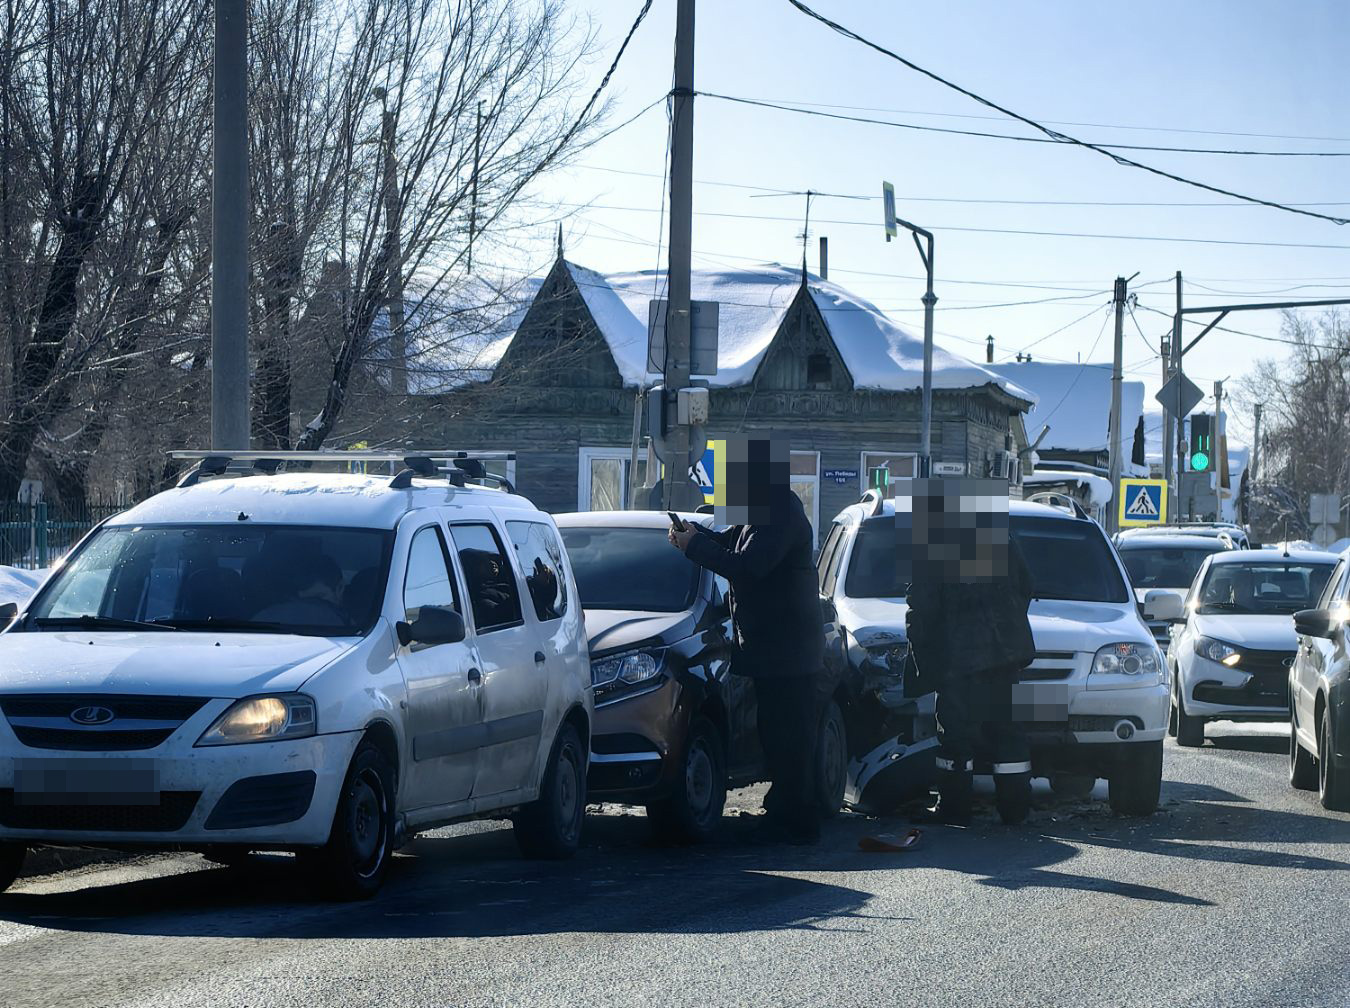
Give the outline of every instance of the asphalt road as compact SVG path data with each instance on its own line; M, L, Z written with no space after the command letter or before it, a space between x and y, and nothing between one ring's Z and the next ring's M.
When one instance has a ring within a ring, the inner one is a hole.
M987 806L971 829L928 828L920 850L872 855L856 849L862 835L907 829L907 821L840 816L819 848L751 847L740 842L751 821L729 812L724 842L692 850L651 847L642 814L609 810L590 816L585 851L565 865L518 860L508 831L493 823L421 837L397 861L386 889L374 902L348 906L310 903L279 858L244 872L210 866L195 855L143 858L28 879L0 898L0 1002L7 1006L390 1006L570 1005L1023 1005L1350 1006L1350 816L1331 814L1286 784L1286 738L1268 726L1215 725L1203 750L1167 749L1163 810L1148 820L1115 819L1101 799L1068 805L1041 793L1032 822L1004 828ZM754 808L756 794L741 791L734 804Z

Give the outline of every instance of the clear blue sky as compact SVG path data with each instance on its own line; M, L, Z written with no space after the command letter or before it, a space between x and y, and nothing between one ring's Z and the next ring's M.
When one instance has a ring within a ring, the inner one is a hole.
M980 361L992 333L1000 360L1068 325L1030 350L1038 359L1110 361L1112 341L1105 306L1114 276L1136 273L1140 305L1171 312L1175 270L1187 278L1186 304L1350 296L1350 227L1243 204L1112 163L1091 151L845 123L702 98L696 101L695 178L701 181L868 196L870 201L819 198L813 205L809 266L817 269L816 236L830 237L830 276L920 329L921 266L911 243L884 241L879 193L883 178L896 185L900 215L937 232L939 342ZM1350 6L1342 0L1299 0L1281 5L1253 0L1140 0L1134 4L965 2L941 3L817 0L814 8L947 78L1030 117L1055 123L1062 132L1099 142L1278 150L1350 150L1350 72L1347 68ZM1028 134L1027 129L830 31L781 0L699 0L695 81L698 89L760 99L895 111L834 111L942 127ZM567 224L567 258L603 272L657 267L667 122L660 106L586 153L581 166L549 180L539 195L568 204L591 204ZM750 190L701 183L695 186L694 265L747 265L752 261L800 262L802 197L755 198ZM1137 160L1233 190L1282 202L1342 204L1313 209L1350 217L1350 158L1259 158L1135 151ZM671 85L675 0L656 0L611 85L614 125L661 96ZM1210 393L1213 379L1240 378L1257 358L1284 355L1279 344L1215 332L1187 357L1187 371ZM1126 371L1156 391L1160 372L1155 346L1170 320L1142 309L1136 313L1148 345L1127 317L1124 349ZM593 17L604 53L590 70L589 91L640 8L640 0L578 0L575 9ZM960 226L1146 237L1152 240L1007 235L947 230ZM1278 335L1279 318L1263 313L1231 316L1225 324L1259 334ZM1223 204L1216 206L1080 206L986 203L979 200ZM1163 238L1340 246L1312 248L1182 243ZM981 310L973 306L1053 297L1075 300ZM541 231L532 254L544 262L553 237ZM1234 435L1244 438L1250 418L1234 417ZM748 220L710 214L763 215L791 220Z

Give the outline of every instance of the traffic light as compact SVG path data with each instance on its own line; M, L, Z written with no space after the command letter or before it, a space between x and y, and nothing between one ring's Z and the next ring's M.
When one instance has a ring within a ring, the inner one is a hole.
M1195 472L1207 472L1213 470L1214 456L1212 448L1212 417L1208 414L1194 414L1190 419L1190 469Z

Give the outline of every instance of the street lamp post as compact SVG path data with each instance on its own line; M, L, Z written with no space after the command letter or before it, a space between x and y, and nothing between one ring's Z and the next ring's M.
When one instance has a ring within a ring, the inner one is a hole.
M918 476L925 478L931 475L932 375L934 310L938 299L934 292L934 238L931 232L897 217L894 223L909 230L926 270L926 290L922 300L924 307L924 336L920 447Z

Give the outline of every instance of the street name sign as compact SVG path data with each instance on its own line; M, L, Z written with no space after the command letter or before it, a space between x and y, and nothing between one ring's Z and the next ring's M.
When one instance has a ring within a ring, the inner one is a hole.
M1127 477L1121 479L1118 496L1118 522L1121 527L1138 527L1164 524L1166 520L1167 504L1167 481Z

